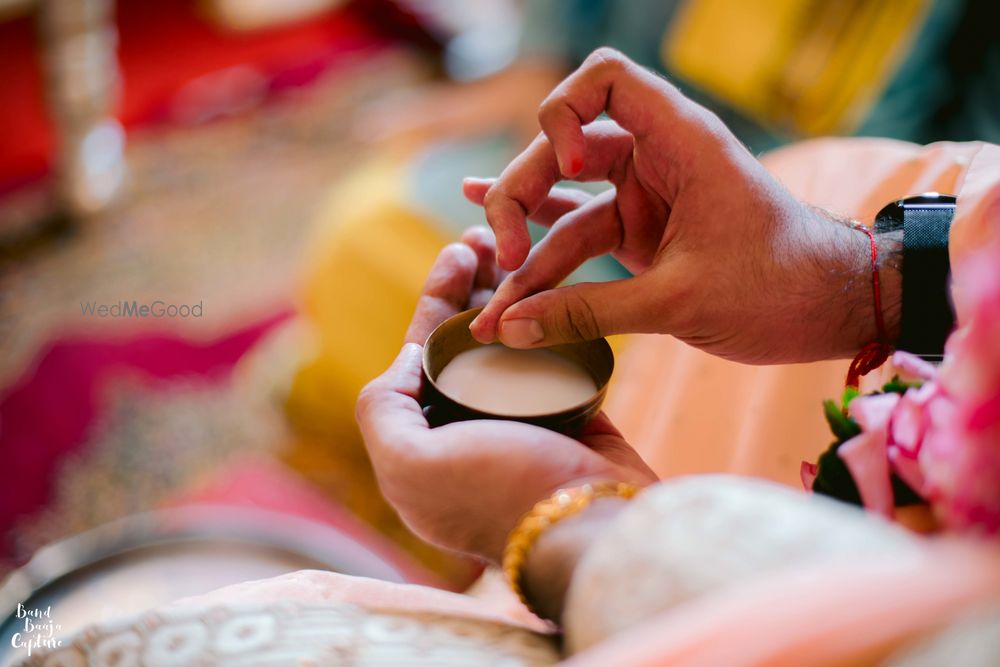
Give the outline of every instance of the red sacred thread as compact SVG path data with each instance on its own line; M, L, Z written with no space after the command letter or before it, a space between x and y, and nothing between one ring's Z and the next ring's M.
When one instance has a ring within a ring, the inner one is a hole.
M880 279L878 265L878 249L874 234L871 229L859 223L854 223L854 228L863 232L869 237L871 262L874 310L878 339L865 344L855 357L850 365L846 380L846 385L855 388L859 386L860 378L885 363L889 356L891 348L887 341L887 337L881 303Z

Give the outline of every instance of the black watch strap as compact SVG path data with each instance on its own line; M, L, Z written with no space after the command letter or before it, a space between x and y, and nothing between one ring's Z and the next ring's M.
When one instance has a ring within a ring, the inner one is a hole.
M944 343L954 326L954 316L950 299L948 283L950 268L948 241L956 200L954 196L929 193L893 202L881 210L876 218L876 232L903 228L901 331L896 347L928 359L940 359L944 350Z

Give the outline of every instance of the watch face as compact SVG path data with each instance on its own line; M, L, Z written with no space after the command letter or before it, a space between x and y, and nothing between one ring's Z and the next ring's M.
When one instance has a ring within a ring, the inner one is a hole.
M903 198L890 203L880 210L876 216L874 230L878 233L892 232L903 228L905 212L908 209L921 209L954 208L957 200L955 196L933 192L929 192Z
M904 221L904 199L889 203L875 215L874 230L877 233L886 233L902 229Z
M936 206L953 207L957 201L956 196L934 192L928 192L917 195L904 198L897 202L900 206L927 208Z

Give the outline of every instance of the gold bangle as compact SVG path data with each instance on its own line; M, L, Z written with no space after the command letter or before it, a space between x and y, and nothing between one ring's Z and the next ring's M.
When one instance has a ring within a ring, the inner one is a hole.
M536 503L518 522L508 537L502 560L502 569L512 590L528 608L532 608L523 591L522 582L523 569L529 552L541 534L549 527L568 517L573 516L587 507L597 498L613 496L629 499L636 495L641 488L633 484L622 482L609 481L584 484L582 486L558 490L551 496Z

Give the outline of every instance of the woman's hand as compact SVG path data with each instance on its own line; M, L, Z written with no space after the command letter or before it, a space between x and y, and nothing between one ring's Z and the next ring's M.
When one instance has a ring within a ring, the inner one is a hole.
M382 492L415 534L436 545L498 562L508 533L523 513L559 488L596 480L621 480L646 485L656 480L655 476L603 414L595 418L579 441L539 427L508 421L465 421L430 429L419 404L422 345L434 327L449 316L487 300L499 274L494 262L495 246L491 232L482 228L468 231L462 242L444 248L429 276L402 349L392 366L362 390L355 410Z
M613 50L600 48L550 94L538 112L543 133L493 181L469 178L464 187L468 199L484 205L486 217L497 236L499 265L511 272L471 329L476 338L487 343L497 337L512 347L536 347L618 333L668 333L713 354L749 363L795 362L850 356L876 336L872 310L869 246L867 236L794 199L712 113L683 96L674 86ZM553 289L586 259L610 252L635 275L629 279L603 283L588 283ZM891 337L898 334L898 275L884 270L884 304ZM610 181L615 188L596 197L553 186L563 177L583 181ZM525 219L552 227L545 239L531 249ZM604 111L613 120L592 122Z

